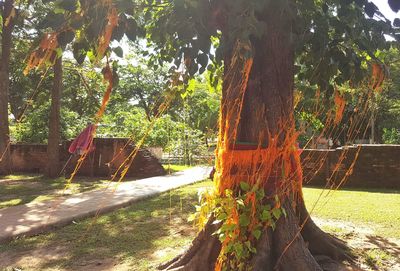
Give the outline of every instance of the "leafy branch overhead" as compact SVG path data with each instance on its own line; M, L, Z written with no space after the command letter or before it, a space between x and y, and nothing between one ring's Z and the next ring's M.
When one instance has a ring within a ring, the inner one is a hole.
M123 49L119 46L111 48L112 41L120 41L125 36L132 41L143 39L147 41L149 50L143 52L154 66L159 66L166 62L171 64L173 69L178 70L184 65L188 74L203 73L206 69L214 70L223 60L223 55L238 40L245 42L259 36L268 35L262 16L263 11L271 1L267 0L236 0L232 1L216 0L211 1L189 0L171 0L167 1L155 0L119 1L103 0L42 0L52 7L52 11L47 14L40 23L41 30L45 32L38 47L31 57L27 69L51 63L71 43L74 57L80 65L86 58L93 62L109 55L113 50L117 56L123 56ZM382 15L374 4L366 0L332 0L326 1L302 0L280 1L275 8L289 11L291 24L291 40L295 43L297 75L298 79L307 81L312 85L317 85L323 90L333 93L333 85L349 81L354 85L360 84L369 72L369 62L378 60L375 55L376 50L387 49L398 42L388 42L384 35L389 35L396 41L400 40L399 25L396 19L394 25Z

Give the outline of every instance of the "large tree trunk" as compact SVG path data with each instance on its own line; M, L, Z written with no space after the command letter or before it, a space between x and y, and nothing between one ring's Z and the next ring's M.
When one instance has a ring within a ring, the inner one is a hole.
M48 143L47 152L48 160L46 174L49 177L53 178L58 176L60 168L59 146L60 142L60 111L61 103L62 81L62 56L56 60L56 61L53 67L54 71L53 85L51 92L51 106L49 122L49 128Z
M10 142L8 112L9 90L9 70L10 58L12 43L12 32L14 24L14 16L11 16L14 8L14 0L6 0L3 5L2 15L3 21L3 25L1 41L2 42L1 47L0 76L0 175L11 174Z
M219 144L217 154L215 181L221 196L227 188L238 192L239 183L246 180L250 185L261 184L267 197L263 200L270 203L276 195L287 213L287 217L281 217L277 222L275 230L266 226L257 244L257 251L247 263L251 270L281 270L286 271L335 270L330 259L342 259L346 257L345 246L342 242L321 231L312 221L305 207L301 191L302 177L299 156L296 147L296 136L293 113L294 63L294 50L292 37L290 31L292 27L289 14L276 3L268 7L264 13L258 15L265 23L266 29L265 34L259 38L252 37L250 45L253 56L251 60L241 59L239 53L249 45L239 46L239 50L232 48L225 58L225 69L221 111ZM167 270L193 270L210 271L215 269L217 259L223 245L213 233L218 226L212 218L195 240L190 248L185 254L160 267ZM285 174L285 169L291 172Z

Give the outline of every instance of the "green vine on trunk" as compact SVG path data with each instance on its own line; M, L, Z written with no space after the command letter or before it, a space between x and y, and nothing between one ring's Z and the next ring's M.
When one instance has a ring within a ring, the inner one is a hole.
M263 231L266 227L270 227L274 230L276 226L276 222L282 215L286 216L285 209L281 207L279 198L276 196L270 199L266 198L263 188L259 188L257 185L251 186L245 182L241 182L239 191L235 194L232 190L225 190L224 196L215 196L209 191L203 191L199 193L199 204L196 208L196 212L189 217L189 221L194 221L201 228L203 227L212 214L215 218L214 224L220 224L219 229L213 234L217 235L222 244L222 248L218 260L216 270L237 270L239 271L252 270L248 262L257 251L256 248L257 242L261 237Z

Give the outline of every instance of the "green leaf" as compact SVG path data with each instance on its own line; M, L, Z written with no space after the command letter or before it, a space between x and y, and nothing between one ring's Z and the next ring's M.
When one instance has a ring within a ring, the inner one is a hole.
M241 198L237 199L237 201L236 201L239 206L244 207L245 205L243 199L239 199Z
M88 40L93 41L97 40L100 35L101 35L103 28L103 23L99 22L91 22L86 29L85 33Z
M222 221L226 220L227 216L227 214L223 212L224 213L219 213L217 217L218 220Z
M281 209L284 216L287 217L287 215L286 210L282 207Z
M131 18L129 20L128 18L126 25L126 29L125 34L129 40L134 41L136 40L138 33L138 26L135 20Z
M220 229L222 231L220 232L225 232L234 230L236 227L236 225L230 224L223 224Z
M187 91L191 92L195 90L196 84L196 79L193 78L189 80L187 88Z
M94 52L92 51L94 50L91 50L87 52L87 56L88 56L90 62L93 63L96 61L96 56Z
M271 221L270 224L271 227L274 231L276 229L276 225L274 221Z
M233 245L236 256L238 259L242 258L243 254L243 247L242 243L237 242Z
M264 189L260 189L256 191L256 198L257 200L261 200L265 197L265 193Z
M278 219L280 218L282 214L282 210L280 208L276 208L272 210L272 213L275 218Z
M263 205L262 208L264 210L270 211L272 209L271 206L272 205L267 204L265 205Z
M72 42L75 36L75 35L74 31L70 31L72 30L68 31L64 31L58 34L57 39L57 40L61 47L64 47L71 42Z
M253 236L254 236L258 241L261 236L261 230L257 229L256 229L252 231Z
M260 216L261 221L266 222L266 221L270 221L272 218L271 213L267 210L263 210L261 214L261 218Z
M3 23L3 18L0 14L0 33L2 33Z
M115 48L114 47L113 51L118 57L122 58L123 56L123 49L119 46Z
M370 2L365 5L365 13L371 18L372 18L377 10L378 10L375 4L371 2Z
M250 220L248 216L246 214L242 214L241 216L240 214L239 221L240 226L245 227L246 227L250 224Z
M250 185L248 183L244 182L240 182L240 187L242 191L248 192L250 189Z
M192 214L190 214L187 220L189 222L193 222L196 218L196 214L194 213Z
M232 243L228 243L225 249L226 253L229 253L233 251L233 244Z
M76 60L79 63L77 64L82 64L84 61L86 57L87 52L89 48L89 47L86 41L79 41L81 42L74 43L73 46L73 55Z
M197 58L197 62L203 67L206 67L208 63L208 58L207 54L204 53L200 53L202 54L199 54Z
M400 19L399 18L395 18L393 22L393 25L396 27L400 27Z
M206 67L202 66L199 68L199 74L203 74L206 70Z
M41 29L49 28L56 29L60 27L65 21L64 16L64 14L57 14L53 12L49 12L46 17L39 23L38 28Z
M77 6L78 0L62 0L57 2L57 6L61 7L62 8L67 11L72 12L76 10L78 6L78 4Z
M56 55L57 53L57 58L61 57L63 53L63 50L59 47L55 49Z
M65 11L65 9L57 7L56 6L53 10L54 13L59 14L63 14Z
M197 73L198 69L198 64L193 61L192 61L189 66L188 69L189 74L190 76L194 76Z

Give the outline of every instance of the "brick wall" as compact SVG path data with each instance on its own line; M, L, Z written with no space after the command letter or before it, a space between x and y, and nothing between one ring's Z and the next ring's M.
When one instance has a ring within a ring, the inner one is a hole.
M95 150L89 154L79 171L77 175L88 176L100 176L109 177L117 168L129 154L135 146L129 145L124 149L128 139L120 138L96 138L94 141ZM47 152L46 154L47 145L39 144L11 144L11 155L13 171L20 172L43 173L45 169L47 161ZM132 177L148 177L166 174L159 160L155 157L146 149L140 149L126 175ZM60 147L60 161L63 167L70 157L68 149L71 142L64 142ZM66 167L66 172L71 174L80 156L73 156Z
M41 144L12 144L10 148L11 152L11 156L12 168L14 172L21 172L40 173L44 171L44 167L47 161L47 145Z
M305 184L318 185L337 185L343 182L343 186L353 187L400 188L400 145L359 145L355 146L347 146L332 150L303 150L301 155L304 179Z
M360 145L344 147L332 150L308 149L303 150L301 155L304 179L305 184L322 186L329 185L336 185L345 180L344 186L360 187L393 188L400 189L400 145ZM118 167L133 149L133 144L124 149L127 139L96 138L95 143L96 150L90 154L78 174L88 176L110 176ZM12 144L11 149L11 155L14 172L27 172L38 173L44 171L47 159L46 145L34 144ZM140 177L147 177L165 174L164 170L158 160L147 149L140 149L128 172L127 176ZM70 142L66 142L61 147L61 162L63 166L70 156L67 150ZM77 161L78 157L73 157L67 167L67 172L72 172L73 168ZM350 170L357 155L357 159L352 171ZM345 178L346 174L351 174Z

